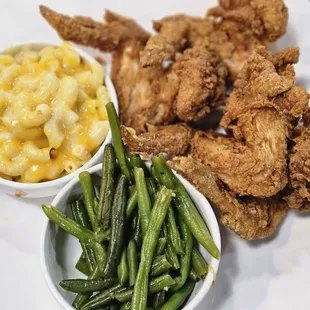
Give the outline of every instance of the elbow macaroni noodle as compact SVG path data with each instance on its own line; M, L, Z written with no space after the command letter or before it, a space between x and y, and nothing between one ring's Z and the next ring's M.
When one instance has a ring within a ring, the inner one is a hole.
M105 139L109 128L108 118L105 105L110 99L108 91L104 84L104 70L99 64L95 63L90 64L82 59L71 44L64 42L61 46L57 47L50 46L38 51L27 49L12 53L7 53L0 55L0 178L21 182L33 183L55 179L75 171L88 161L97 150Z

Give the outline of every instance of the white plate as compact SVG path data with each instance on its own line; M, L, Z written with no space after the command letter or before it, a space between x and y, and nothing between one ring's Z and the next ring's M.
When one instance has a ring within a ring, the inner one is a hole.
M262 242L249 243L241 240L233 234L224 229L222 233L223 247L224 252L213 296L196 310L306 310L310 308L309 284L310 280L310 215L299 215L291 212L284 222L279 232L273 239ZM62 310L50 293L41 274L39 254L39 239L43 216L39 206L43 202L48 203L52 200L24 200L0 194L1 207L0 214L0 283L1 309L6 310ZM215 5L216 1L204 0L159 0L155 1L119 0L110 1L94 0L29 0L25 1L11 0L0 0L0 46L8 45L12 42L35 39L40 40L53 40L57 38L56 34L38 14L38 5L42 3L56 10L72 14L85 14L101 20L104 7L135 17L145 26L151 28L151 19L177 12L185 12L189 14L204 15L207 6ZM301 49L301 58L297 68L298 81L310 89L310 38L309 34L310 22L310 2L306 0L286 0L290 10L290 21L287 35L276 44L276 48L297 44Z

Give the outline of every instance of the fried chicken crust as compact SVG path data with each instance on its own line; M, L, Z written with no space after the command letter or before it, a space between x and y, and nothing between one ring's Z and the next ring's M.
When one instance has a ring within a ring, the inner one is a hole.
M244 0L240 1L232 0L219 0L219 6L209 9L207 14L210 16L222 17L224 19L233 20L242 23L252 31L258 38L273 42L283 35L285 34L288 21L288 10L283 0Z
M174 169L183 176L190 182L203 194L209 199L220 212L222 223L244 239L249 240L263 239L273 234L281 221L287 213L287 207L284 201L274 197L269 199L248 198L241 200L237 198L231 193L225 189L212 170L209 166L203 164L198 160L188 155L188 157L176 157L168 163L170 167Z
M289 207L295 209L299 211L310 211L310 190L309 186L310 182L310 152L309 154L310 146L310 129L306 121L303 126L298 129L299 134L294 140L295 145L293 147L290 153L289 160L289 167L290 189L290 194L284 198L287 202ZM308 112L306 118L307 118L310 113Z
M179 124L160 127L149 126L149 132L144 133L137 136L133 130L129 129L124 126L121 126L122 137L124 144L128 146L132 153L135 153L144 155L157 154L163 152L172 154L181 155L185 154L188 150L190 146L192 133L192 129L185 124Z
M112 74L112 79L118 95L121 123L126 126L133 127L138 133L145 132L147 128L147 124L160 125L171 123L176 117L174 112L173 105L177 94L179 82L178 77L173 75L169 74L170 69L163 69L160 65L147 68L142 68L139 63L139 52L144 47L138 42L125 47L127 48L116 50L113 55Z
M144 44L149 39L149 34L132 19L121 16L113 12L107 10L105 16L105 23L95 21L88 17L78 16L72 17L58 13L50 9L45 6L41 5L40 10L41 14L46 20L57 32L64 40L69 40L79 44L93 47L108 52L118 49L122 45L124 45L132 41L138 41Z
M284 70L283 62L279 63L279 55L273 56L262 46L247 61L235 83L235 88L229 98L220 124L227 129L232 129L233 137L219 137L212 134L196 133L193 144L193 153L204 163L210 165L221 181L228 185L231 190L240 195L250 195L256 197L270 197L276 194L286 186L288 181L286 168L287 156L287 139L290 135L290 130L294 125L289 121L297 119L306 111L308 103L307 91L303 88L294 88L295 80L290 62ZM280 55L289 55L284 50ZM287 59L296 59L296 57L288 57ZM272 62L276 60L276 65Z
M209 51L203 47L194 47L186 50L176 61L173 66L172 71L176 73L178 77L179 83L178 93L174 107L176 115L183 121L188 122L200 120L211 110L211 105L215 106L224 102L226 89L226 79L228 75L228 69L217 54Z

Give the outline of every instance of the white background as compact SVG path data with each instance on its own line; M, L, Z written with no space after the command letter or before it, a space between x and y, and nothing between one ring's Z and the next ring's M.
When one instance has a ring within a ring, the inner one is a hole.
M279 232L272 239L262 242L246 242L241 240L232 233L222 228L223 253L214 293L198 310L277 310L301 310L310 308L310 214L296 214L291 212L284 222ZM40 203L49 203L51 199L36 200L15 198L0 193L0 309L7 310L61 310L46 286L40 269L39 250L39 241L43 216L40 207ZM214 5L216 1L204 0L172 0L141 1L131 0L96 1L92 0L26 0L22 1L12 0L0 0L0 47L5 47L16 41L33 40L55 40L58 36L39 15L38 6L41 2L58 11L70 14L90 15L98 20L102 19L104 8L108 8L117 12L134 17L150 30L151 19L178 12L184 12L197 15L204 15L207 7ZM289 33L272 48L277 49L291 45L298 45L301 49L301 58L297 68L298 82L310 89L310 2L305 0L286 0L290 10Z

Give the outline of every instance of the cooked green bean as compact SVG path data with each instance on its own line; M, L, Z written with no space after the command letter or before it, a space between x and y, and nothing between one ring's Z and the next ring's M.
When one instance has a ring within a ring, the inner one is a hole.
M167 291L163 290L154 295L153 300L153 309L156 310L160 310L162 306L163 306L165 302L166 292Z
M170 275L165 274L150 281L148 285L148 293L149 295L154 294L167 289L173 285L175 284L175 282ZM115 299L123 303L130 301L132 299L134 291L132 289L128 289L122 292L116 292L114 295Z
M193 271L193 267L190 272L190 275L189 276L191 280L196 281L197 281L197 277L198 278L194 270Z
M156 248L154 255L155 257L158 256L162 255L163 252L166 246L167 242L165 238L159 238Z
M128 280L129 276L129 272L127 258L127 254L126 250L123 250L123 253L122 253L120 262L117 268L118 279L120 284L124 285Z
M153 178L157 184L161 184L159 175L158 174L156 170L152 164L151 166L151 170L150 168L151 174Z
M129 154L129 158L130 166L131 166L133 170L135 168L133 167L143 168L143 162L140 156L135 154Z
M126 302L125 304L124 302L120 310L130 310L131 308L131 302Z
M86 261L84 254L82 254L77 262L75 266L76 269L82 273L87 276L89 276L91 272L89 268L89 266Z
M180 309L186 300L192 292L195 286L195 282L191 280L189 280L180 290L174 293L162 307L161 310L176 310Z
M134 310L145 310L147 301L148 289L148 280L154 254L157 242L163 222L164 222L167 212L167 210L171 202L173 192L165 187L162 187L159 192L153 208L152 210L149 224L142 247L141 254L141 258L136 281L133 294L131 309Z
M180 265L180 276L176 277L174 280L176 281L176 285L171 288L172 292L176 292L178 290L182 287L183 287L187 280L191 269L191 260L193 249L193 244L194 242L193 237L188 227L185 223L184 219L179 215L179 222L183 240L185 245L185 254L181 256Z
M79 174L79 176L80 185L81 185L83 192L85 205L90 221L92 227L95 232L98 226L98 223L95 212L94 204L95 198L95 194L93 185L90 173L86 171L85 171Z
M201 279L205 278L208 273L208 265L203 257L196 247L194 247L192 254L192 265L195 272L198 278Z
M137 195L137 191L136 186L134 186L131 195L130 193L130 198L128 199L126 211L126 218L128 219L130 217L137 206L138 200Z
M136 242L132 239L131 239L128 245L127 250L127 256L129 272L129 286L133 286L136 280L137 272L138 268L138 264L137 249Z
M104 150L102 166L102 174L100 191L97 217L98 221L102 223L103 230L107 230L110 226L110 220L114 191L114 177L116 164L116 160L114 150L112 144L107 144Z
M125 154L124 147L121 136L120 130L120 126L117 114L114 106L112 102L111 102L107 104L106 103L106 107L110 125L113 141L116 158L117 158L119 166L122 172L127 178L130 183L132 179L128 160Z
M70 203L71 210L73 218L77 223L86 228L91 228L90 225L88 215L86 211L82 201L78 200ZM88 265L91 272L95 269L96 265L96 260L95 255L92 249L88 247L85 243L80 242L84 255L85 253L85 258L86 262Z
M134 176L136 184L137 192L138 207L141 219L142 233L144 237L148 228L151 212L151 202L147 187L143 169L135 167L134 170Z
M91 239L92 240L93 240L95 236L93 232L88 229L85 228L74 221L68 217L63 213L61 211L54 207L48 207L44 205L41 206L43 210L46 215L51 221L59 226L68 233L74 236L84 243L89 243Z
M180 234L175 220L175 215L172 206L170 206L167 213L167 223L168 237L174 249L177 254L184 255L184 251L181 240Z
M108 304L114 300L113 296L110 295L122 287L120 284L117 284L113 286L104 291L99 293L100 294L95 295L88 300L82 307L81 310L89 310L96 309L100 307Z
M167 243L165 253L167 259L172 266L172 267L174 270L178 270L180 267L180 265L178 257L172 245L170 239L169 241L168 233L165 221L163 224L162 231L167 241Z
M146 178L146 181L147 187L151 201L151 202L153 205L156 199L157 191L157 187L154 180L151 178Z
M138 213L134 216L132 224L133 228L133 233L132 237L136 243L137 247L140 248L142 241L142 235L141 218L139 212L136 212Z
M182 216L185 222L196 239L213 257L219 259L220 255L220 252L211 236L209 231L203 219L200 215L198 211L186 190L182 184L179 180L168 167L162 155L152 157L152 162L160 178L161 183L172 189L176 191L176 198L175 198L177 210Z
M121 175L118 182L115 192L112 209L111 228L111 239L109 245L108 252L108 256L104 271L105 277L109 277L113 276L120 259L123 244L124 234L126 204L127 180L125 176Z
M165 255L163 255L155 257L152 264L151 273L152 276L156 276L160 275L169 271L172 266L171 265L168 261Z
M109 241L111 236L111 231L110 227L109 229L104 231L103 228L98 229L95 233L95 240L100 243L104 242L105 241Z
M75 293L90 293L103 290L110 287L118 282L118 279L114 278L108 278L104 280L96 279L98 280L73 279L64 280L60 282L60 286L64 289Z

